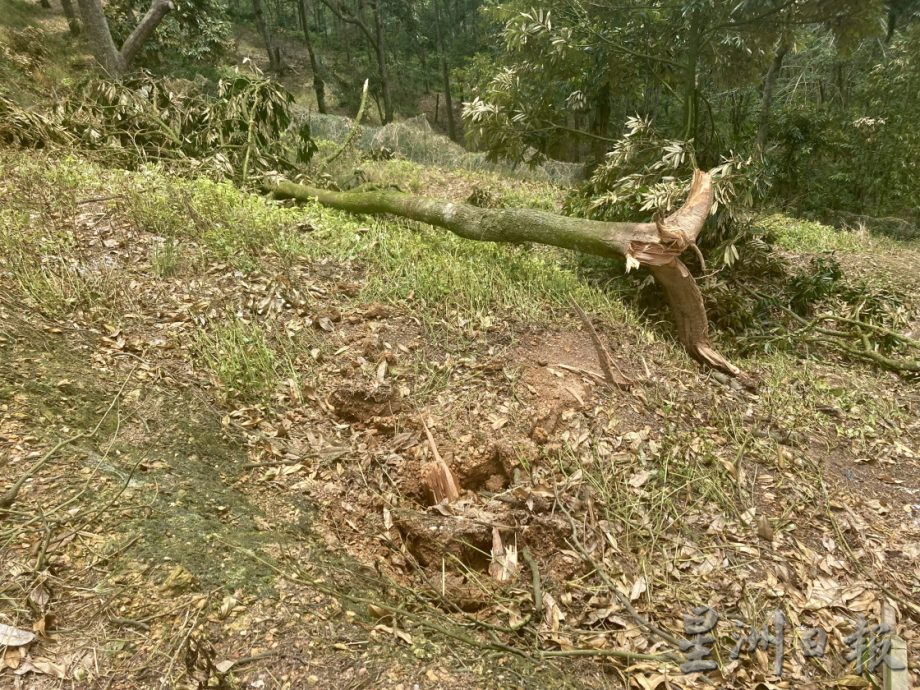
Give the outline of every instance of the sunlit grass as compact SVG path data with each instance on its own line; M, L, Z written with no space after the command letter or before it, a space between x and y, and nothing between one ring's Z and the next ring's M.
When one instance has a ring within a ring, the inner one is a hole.
M853 251L866 250L870 241L867 237L851 231L839 229L818 222L794 218L780 214L763 217L757 224L757 227L770 234L778 246L787 249L804 252L845 251Z
M269 345L265 333L258 325L246 323L235 317L216 324L209 330L200 329L193 348L200 361L229 396L249 400L256 400L265 396L273 390L279 379L276 369L277 361L276 353Z

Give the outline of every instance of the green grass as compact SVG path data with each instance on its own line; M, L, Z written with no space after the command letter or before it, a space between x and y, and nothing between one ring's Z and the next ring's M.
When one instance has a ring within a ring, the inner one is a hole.
M760 220L757 225L762 230L773 236L778 246L790 250L804 252L815 252L836 251L853 252L867 249L868 238L853 231L842 230L814 221L803 220L779 214L774 214Z
M20 257L14 268L18 287L29 299L33 306L46 316L61 317L80 312L90 313L99 318L117 320L118 315L129 302L122 279L116 272L103 269L92 271L61 260L42 261L36 258Z
M627 318L619 304L609 301L602 292L586 287L574 273L560 266L558 251L541 248L511 247L493 244L472 242L455 237L448 232L411 223L390 221L372 223L363 241L365 250L359 256L371 268L363 296L369 300L413 300L422 312L444 318L476 319L487 326L489 318L511 314L518 318L537 323L548 323L559 309L568 309L569 296L574 296L588 309L601 312L616 320Z
M196 261L226 263L242 271L273 270L295 262L330 261L357 266L365 276L360 300L399 302L429 325L442 320L483 330L500 319L517 318L548 325L567 307L573 295L585 309L611 322L639 323L633 313L602 290L585 284L569 254L549 248L476 243L453 236L449 232L406 221L355 216L316 205L293 207L238 189L228 182L179 178L154 165L135 172L111 170L75 156L58 159L42 154L13 154L0 163L11 205L0 216L0 249L9 255L77 257L72 224L85 208L76 201L113 195L114 222L150 234L149 270L158 277L174 276L183 266L185 256L197 255ZM60 280L73 275L25 264L15 269L25 291L51 305L57 314L83 287L63 285ZM111 291L87 291L108 300Z
M276 370L278 357L268 343L264 330L257 325L244 322L236 317L220 322L210 330L201 330L193 348L201 362L229 395L246 400L257 400L271 393L280 379Z
M38 2L28 2L24 0L0 0L0 86L11 98L26 106L46 100L51 90L73 82L81 69L91 62L83 36L75 39L69 35L67 24L60 9L42 9Z
M182 259L182 253L181 246L175 238L168 237L159 242L155 243L151 251L151 268L154 274L160 277L169 277L176 274L180 270Z

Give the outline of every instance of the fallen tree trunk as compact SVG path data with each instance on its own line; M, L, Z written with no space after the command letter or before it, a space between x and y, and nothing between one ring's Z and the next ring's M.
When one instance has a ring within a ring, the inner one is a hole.
M647 266L666 295L675 321L679 340L693 358L736 377L742 372L711 347L708 337L708 322L701 293L692 275L679 258L683 251L694 244L709 213L713 196L711 176L696 170L687 200L679 210L667 217L656 217L653 222L627 223L604 222L570 217L528 209L488 209L391 191L338 192L311 187L277 179L267 180L264 186L276 196L321 204L354 213L371 214L387 213L438 226L470 240L509 243L532 242L569 249L606 257L625 256L629 267L640 265Z

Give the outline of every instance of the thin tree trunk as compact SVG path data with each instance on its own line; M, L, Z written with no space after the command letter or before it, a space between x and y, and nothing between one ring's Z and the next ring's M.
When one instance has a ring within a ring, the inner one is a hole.
M325 101L325 83L321 74L321 67L317 58L312 42L309 29L309 22L310 8L308 0L302 0L300 7L302 28L313 75L313 85L317 101L317 107L319 112L324 114L327 113Z
M373 12L376 31L372 32L363 20L349 11L344 5L338 4L333 0L321 0L326 7L341 21L358 27L367 40L368 50L374 52L378 70L378 77L381 83L381 89L384 101L381 120L385 124L391 123L393 116L393 109L386 66L384 37L379 7L379 0L374 4ZM375 92L374 97L379 112L381 109L379 99ZM346 50L347 52L349 43L346 40Z
M381 18L380 5L380 0L376 0L373 7L373 13L376 37L375 45L378 67L378 72L381 83L382 94L384 105L384 118L383 123L388 124L392 122L394 113L390 90L390 85L386 65L385 41Z
M688 39L689 43L684 73L683 96L683 114L685 130L684 138L688 140L695 139L697 132L698 110L698 67L701 37L700 16L700 10L692 10Z
M898 12L894 5L895 4L890 4L888 10L886 25L886 34L884 44L888 45L891 41L894 35L896 29L898 17Z
M778 48L773 60L764 80L763 95L756 143L762 153L768 142L770 114L777 78L789 48L788 43L784 40Z
M451 140L457 141L449 74L449 68L444 44L441 15L440 0L435 0L436 22L436 36L441 66L443 87L445 98L445 104L448 134Z
M277 54L273 48L271 37L264 15L261 0L252 0L255 21L260 34L262 36L269 62L269 70L273 72L279 71L280 65L277 64Z
M115 45L100 0L78 0L83 21L97 60L107 72L115 76L120 76L128 70L140 49L166 15L174 7L171 0L153 0L147 12L126 40L120 51Z
M593 119L589 130L599 137L591 142L593 160L598 162L602 160L609 144L603 140L608 137L611 112L611 86L609 75L599 88L594 100Z
M61 0L64 13L67 19L70 33L74 36L80 35L81 30L81 26L76 14L73 4L73 0Z
M735 376L741 375L740 371L712 348L708 336L708 322L702 297L693 276L679 258L682 252L695 242L709 213L713 197L710 174L696 171L688 198L679 210L670 216L647 223L612 223L575 218L529 209L490 209L446 202L395 192L336 192L309 187L282 180L266 181L266 188L278 196L319 203L351 212L373 214L388 213L444 228L462 237L473 240L505 243L534 242L606 257L625 256L628 261L647 266L666 294L676 323L678 337L690 355L702 362Z

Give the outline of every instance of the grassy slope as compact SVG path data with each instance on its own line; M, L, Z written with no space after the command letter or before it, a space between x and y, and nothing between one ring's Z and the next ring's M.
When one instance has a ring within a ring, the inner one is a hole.
M506 627L533 608L529 570L507 587L491 586L484 567L492 533L474 521L453 541L430 537L426 527L457 524L422 511L417 478L429 451L416 419L423 413L463 486L485 492L459 515L516 527L502 534L531 550L543 583L566 617L557 630L539 629L543 647L651 650L574 549L562 508L573 513L583 543L599 543L593 557L639 609L679 635L681 611L704 600L728 616L760 622L780 602L793 622L839 629L826 669L789 658L787 671L797 685L847 673L840 642L857 611L875 619L883 590L897 603L915 656L917 611L904 602L916 596L917 527L909 507L918 483L917 388L871 369L791 351L741 362L764 380L756 396L708 380L673 344L669 324L645 319L607 292L584 282L578 261L558 252L471 244L414 224L348 216L316 207L288 208L209 180L181 180L155 168L131 173L106 169L79 157L1 150L0 158L0 451L11 479L62 439L99 430L67 444L24 489L2 529L3 622L27 628L48 609L56 616L58 645L40 641L30 655L50 658L89 687L150 687L160 678L192 685L218 660L254 657L228 674L231 688L260 679L269 687L336 686L506 687L511 686L657 687L660 664L520 658L490 648L490 634L450 608L463 603L475 620ZM460 174L395 161L367 165L374 179L459 200L478 188L498 202L551 205L559 192L490 175ZM835 248L848 266L874 265L874 276L900 282L917 249L774 218L782 244L795 256ZM566 307L570 293L598 320L619 365L639 379L634 393L614 393L563 366L597 369L591 342ZM719 687L753 687L767 666L748 657ZM533 626L496 638L529 654ZM734 645L727 625L717 631L722 656ZM384 391L383 408L355 391ZM49 593L49 604L28 595L37 590Z

